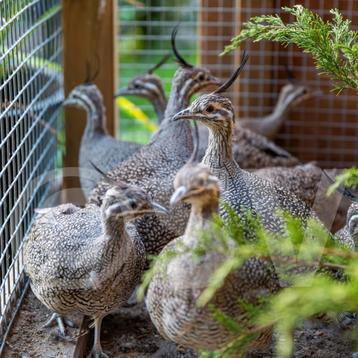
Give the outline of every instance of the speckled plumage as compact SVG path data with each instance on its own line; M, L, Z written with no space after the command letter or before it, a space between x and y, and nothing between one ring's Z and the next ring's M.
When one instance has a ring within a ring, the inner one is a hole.
M292 108L309 96L305 87L304 86L292 83L289 83L281 88L278 99L273 112L268 115L261 118L240 118L236 125L239 127L248 129L269 139L274 139L277 135L289 112Z
M298 103L306 97L306 89L302 86L289 84L283 87L273 113L264 118L252 118L240 120L236 124L233 134L233 156L237 163L244 169L264 168L276 166L289 167L297 165L300 161L288 152L269 140L275 136L284 120L286 114L294 103ZM200 124L199 129L200 144L199 155L200 159L204 156L208 143L208 129Z
M277 185L254 174L243 170L234 159L232 153L232 133L234 125L234 113L232 105L229 99L215 94L211 94L202 96L193 102L187 109L180 112L175 117L183 120L192 119L197 120L209 127L210 132L209 137L209 146L202 162L210 167L214 175L219 178L222 190L222 199L226 202L238 213L249 210L254 216L258 216L266 229L272 232L281 232L282 228L282 220L277 214L278 209L284 210L294 216L300 218L304 221L312 214L310 208L293 194L284 188ZM225 211L221 209L221 215L226 216Z
M29 277L32 289L36 296L50 309L60 314L66 314L77 312L92 317L95 321L97 342L95 342L94 352L101 351L99 339L101 320L105 316L126 302L140 279L145 263L145 251L144 246L137 233L132 230L129 234L125 226L127 221L155 210L154 205L146 194L138 188L123 184L110 189L106 194L101 208L94 205L81 208L71 204L64 204L50 209L41 209L26 243L24 249L25 271Z
M199 236L202 230L209 229L212 215L218 211L219 191L219 183L217 178L212 175L206 166L188 164L178 172L175 181L176 192L172 195L173 203L182 200L192 204L190 218L184 235L169 243L164 249L161 255L165 255L166 250L174 251L178 254L168 262L163 262L161 268L157 271L152 279L147 292L146 304L153 323L163 336L179 344L198 350L215 350L222 347L233 339L232 333L224 328L222 324L215 320L208 306L198 307L197 300L208 284L208 280L225 259L225 255L216 251L209 251L199 258L195 258L191 252L182 252L183 246L193 248L198 244ZM247 323L247 318L238 300L243 299L253 304L257 303L258 298L277 291L280 287L278 279L270 262L259 258L251 258L245 262L241 268L228 276L223 285L215 294L210 304L238 322L242 327ZM254 343L258 345L265 344L271 333L267 332Z
M251 172L263 178L271 181L277 185L285 188L303 201L309 206L312 207L314 203L321 178L322 170L313 163L309 163L300 165L292 167L278 167L262 168Z
M105 109L102 95L96 85L92 84L82 84L73 89L66 100L64 105L74 105L87 111L87 123L81 141L79 157L79 170L81 187L86 197L88 197L91 191L101 179L101 175L93 169L92 162L106 172L117 166L140 148L141 144L118 140L108 134L106 127L106 120Z
M358 203L354 202L351 205L348 210L346 220L346 225L342 228L336 232L335 236L339 243L345 246L353 251L356 249L358 241Z
M234 129L232 143L233 156L235 160L242 168L249 169L256 169L277 166L290 167L299 164L299 160L288 152L265 137L247 129L236 126Z
M193 147L191 129L189 122L174 122L172 118L174 114L187 106L192 95L210 85L217 85L221 83L206 70L196 67L189 67L183 66L178 69L174 77L170 96L164 119L150 143L144 146L136 153L107 175L112 179L137 184L143 188L152 195L153 199L165 206L169 203L170 197L173 191L172 183L177 172L186 162L192 153ZM135 221L136 229L143 239L148 254L158 254L167 243L184 232L189 214L189 209L183 205L170 210L170 215L163 217L151 215ZM88 202L100 205L103 195L108 185L104 180L93 191Z

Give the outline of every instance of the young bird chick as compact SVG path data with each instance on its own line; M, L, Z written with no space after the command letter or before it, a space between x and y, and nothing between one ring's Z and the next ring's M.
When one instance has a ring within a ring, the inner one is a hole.
M208 281L213 274L225 260L225 255L214 249L206 251L203 256L197 257L189 250L183 250L183 246L190 249L194 248L198 245L202 231L210 232L211 222L214 214L218 213L220 189L219 180L213 175L208 167L202 164L188 164L179 171L174 182L175 191L171 198L172 206L181 201L192 205L189 220L184 235L169 243L163 250L160 256L165 255L167 251L174 251L176 254L168 263L164 263L155 274L149 286L146 303L151 319L161 335L181 345L198 350L217 350L229 343L234 337L222 324L215 320L209 308L209 304L221 311L244 326L247 318L238 300L242 299L254 304L258 302L258 298L277 291L280 287L278 279L270 262L256 257L247 260L242 267L228 276L222 286L216 293L208 305L200 308L197 304L197 300L208 285ZM266 344L271 335L271 330L266 330L254 343L254 348Z
M143 98L148 100L152 104L158 118L160 124L163 119L165 111L167 104L167 100L161 79L157 76L152 73L165 63L169 59L170 55L165 55L160 62L148 70L144 75L140 75L131 80L126 87L119 90L115 93L115 97L126 96L135 96Z
M65 204L53 208L41 209L24 248L25 271L30 278L31 288L38 299L50 309L61 315L78 312L94 319L95 333L94 344L90 356L99 358L108 356L102 352L100 341L100 334L102 319L127 301L140 279L145 262L145 249L140 237L132 231L130 236L126 229L126 223L130 220L143 215L157 211L165 211L162 207L155 203L139 188L125 184L120 184L106 192L101 209L95 206L80 208L71 204Z

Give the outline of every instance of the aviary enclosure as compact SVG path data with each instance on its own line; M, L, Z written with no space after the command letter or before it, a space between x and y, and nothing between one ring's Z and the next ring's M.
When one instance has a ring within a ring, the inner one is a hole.
M350 19L353 31L358 29L358 2L354 0L259 1L227 0L0 0L0 258L0 355L6 357L84 357L89 351L93 338L89 333L88 320L75 316L77 328L67 328L67 336L58 338L55 328L42 328L51 313L31 292L28 278L24 272L23 248L37 216L34 209L51 207L68 202L83 206L86 202L79 179L79 151L88 113L81 109L62 106L63 102L75 86L93 81L102 93L106 112L106 125L108 133L121 140L146 144L160 126L156 113L149 101L137 96L113 97L118 88L125 88L132 79L145 73L171 51L171 32L179 22L176 46L188 63L202 66L220 79L227 79L240 63L244 48L249 54L249 60L240 76L227 93L232 102L237 119L262 119L274 112L281 89L290 82L305 88L304 96L281 115L285 117L274 136L275 143L303 163L313 162L317 167L338 170L356 166L358 159L358 104L356 90L346 90L338 96L334 93L329 78L319 75L310 56L293 45L286 47L274 42L245 42L240 49L223 56L218 56L251 16L278 13L286 23L294 18L280 9L284 6L303 5L326 20L330 18L330 9L337 8L345 18ZM174 343L160 335L153 325L143 304L129 305L105 319L102 329L102 345L113 357L195 357L199 353L192 347ZM343 328L321 323L315 326L300 328L295 336L295 357L350 357L354 350ZM169 97L178 64L171 58L154 72L162 81L165 93ZM250 353L254 357L277 356L272 346L266 352ZM316 200L316 205L331 205ZM346 202L343 216L350 203ZM102 151L103 162L107 151Z

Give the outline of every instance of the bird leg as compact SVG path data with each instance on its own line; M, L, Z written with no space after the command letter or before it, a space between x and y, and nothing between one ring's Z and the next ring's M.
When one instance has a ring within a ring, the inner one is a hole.
M101 326L103 318L104 317L98 317L94 319L94 331L95 329L94 336L94 342L93 347L90 353L87 357L88 358L109 358L109 356L103 352L101 345L100 338L101 330Z
M57 324L61 336L65 337L66 335L66 326L74 328L77 327L75 323L59 314L55 312L51 316L47 322L43 325L43 328L48 328L55 324L56 325Z

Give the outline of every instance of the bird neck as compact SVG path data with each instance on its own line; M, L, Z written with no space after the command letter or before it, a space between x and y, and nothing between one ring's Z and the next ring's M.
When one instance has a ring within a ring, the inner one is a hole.
M202 162L207 165L211 168L221 168L232 161L233 161L232 148L232 125L229 125L212 128L213 127L209 127L209 133L208 146L203 159Z
M191 73L186 69L181 68L177 70L174 78L167 106L165 112L164 119L162 124L166 124L172 121L172 117L181 110L189 106L189 102L191 97L195 91L195 86L198 86L197 82L194 81L191 77ZM179 122L184 122L183 120Z
M163 123L168 123L172 121L172 117L181 110L189 106L189 98L188 92L186 88L181 88L174 85L170 94L170 95L167 106L165 111Z
M116 241L123 241L123 240L127 234L126 235L125 225L125 221L124 217L116 216L118 217L111 217L104 220L104 229L105 233L108 237L116 239Z
M289 108L289 104L285 100L281 99L279 99L276 104L272 113L262 119L266 122L273 126L280 126L284 121L288 112Z
M86 137L91 137L96 134L107 134L106 123L106 117L105 110L104 106L98 106L92 105L91 108L87 109L87 121L85 130L84 135Z
M167 99L164 93L165 92L161 93L161 96L157 96L153 97L152 104L156 113L158 119L160 124L163 121L165 112L167 105Z
M185 150L189 150L189 155L192 150L192 138L191 129L189 121L179 121L173 122L172 119L175 114L189 105L189 101L193 91L193 82L191 78L184 79L188 76L185 76L185 70L181 70L174 80L168 103L164 114L164 118L161 122L159 129L153 137L151 143L161 146L164 142L166 148L171 151L175 150L177 148L182 151L181 157L187 157Z
M218 213L219 204L218 197L212 196L205 201L199 200L192 202L191 212L184 236L184 243L189 246L194 246L197 242L198 235L200 235L203 231L210 230L213 217L214 214Z

